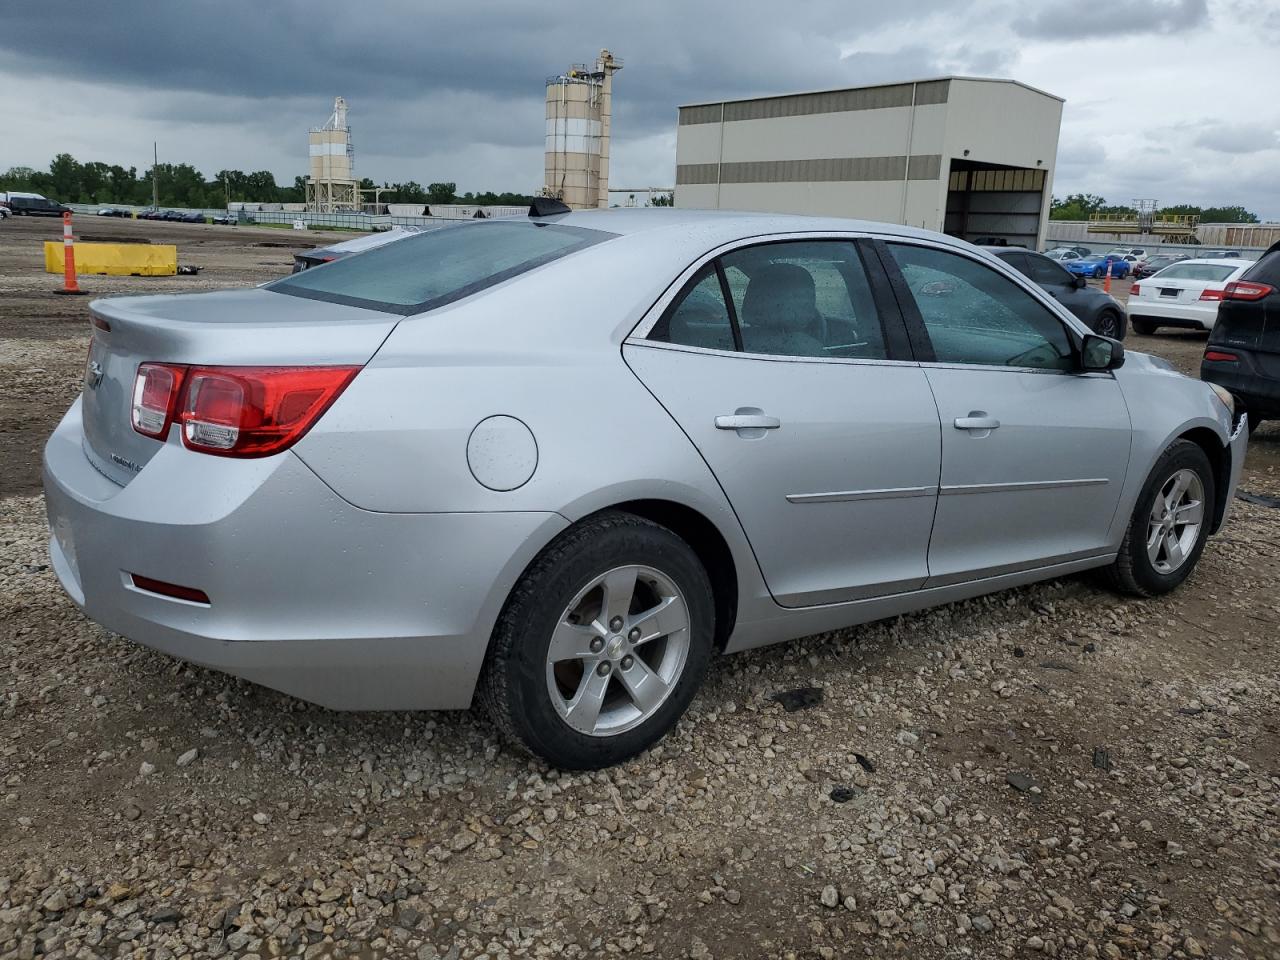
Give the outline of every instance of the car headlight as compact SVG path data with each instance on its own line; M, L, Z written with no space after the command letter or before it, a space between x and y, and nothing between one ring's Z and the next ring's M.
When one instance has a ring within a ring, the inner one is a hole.
M1232 418L1234 418L1236 403L1234 395L1232 393L1216 383L1209 383L1210 387L1218 398L1227 408Z

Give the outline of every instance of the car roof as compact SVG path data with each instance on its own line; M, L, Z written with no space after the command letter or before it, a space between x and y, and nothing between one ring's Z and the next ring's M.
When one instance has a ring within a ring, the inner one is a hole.
M943 238L959 245L962 241L931 231L896 224L864 220L774 213L649 207L579 210L555 216L538 218L539 222L550 222L610 232L620 235L633 235L661 230L673 233L698 228L700 243L709 234L722 236L722 242L766 234L815 231L860 232L936 240Z

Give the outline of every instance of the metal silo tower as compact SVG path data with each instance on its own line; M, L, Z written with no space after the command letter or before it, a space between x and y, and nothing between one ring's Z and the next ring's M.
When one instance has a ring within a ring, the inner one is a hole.
M361 208L358 182L354 177L354 154L350 131L347 122L347 107L343 97L336 97L334 103L333 113L323 126L311 129L309 136L310 169L306 185L307 209L314 212L357 211Z
M546 133L544 194L561 200L572 208L608 207L609 150L611 117L611 81L613 73L622 68L623 63L606 50L602 50L592 69L576 64L563 74L548 78L546 84Z

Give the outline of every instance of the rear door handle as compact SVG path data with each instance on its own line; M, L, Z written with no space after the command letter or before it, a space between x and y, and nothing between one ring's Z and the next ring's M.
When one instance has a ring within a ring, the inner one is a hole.
M714 420L716 429L731 430L754 429L777 429L782 425L778 418L762 414L736 414L717 416Z
M979 411L972 411L969 416L956 418L954 422L955 428L963 430L993 430L999 428L1000 421Z

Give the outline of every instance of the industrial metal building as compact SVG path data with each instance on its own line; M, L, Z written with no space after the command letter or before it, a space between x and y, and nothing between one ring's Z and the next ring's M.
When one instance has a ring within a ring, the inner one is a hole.
M676 207L768 211L851 217L920 226L972 240L990 237L1033 248L1041 246L1047 224L1063 99L1011 80L952 77L903 83L681 106L678 113Z

